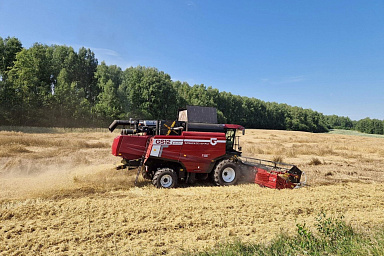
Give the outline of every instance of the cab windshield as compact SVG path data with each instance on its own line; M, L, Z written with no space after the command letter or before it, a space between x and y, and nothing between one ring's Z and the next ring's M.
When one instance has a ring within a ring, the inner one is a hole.
M236 130L234 129L228 129L226 132L226 151L234 151L235 136Z

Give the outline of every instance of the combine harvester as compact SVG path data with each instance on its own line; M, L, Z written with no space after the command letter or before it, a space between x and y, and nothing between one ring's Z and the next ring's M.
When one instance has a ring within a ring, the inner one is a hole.
M262 186L278 189L299 187L304 184L300 182L303 172L294 165L241 156L241 150L238 133L245 134L245 129L242 125L230 124L217 124L217 113L215 108L194 106L187 106L187 108L180 110L177 121L157 120L116 120L108 127L112 133L118 125L122 125L121 135L114 139L112 147L112 154L123 158L122 164L118 169L134 167L138 167L135 184L141 171L144 178L152 181L153 185L159 188L174 188L181 182L193 184L196 180L203 180L211 178L215 184L221 186L237 184L240 179L256 183Z

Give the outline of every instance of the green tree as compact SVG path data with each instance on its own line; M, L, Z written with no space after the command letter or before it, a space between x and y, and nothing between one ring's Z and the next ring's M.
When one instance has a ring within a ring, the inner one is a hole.
M80 64L79 63L79 59L77 54L72 47L56 45L49 47L52 48L52 72L53 82L56 86L57 79L60 72L64 67L67 73L66 77L67 81L71 83L79 80L76 75L77 73L77 68Z
M230 94L232 93L224 92L220 92L219 95L217 104L217 108L222 112L228 123L235 123L243 125L243 123L241 119L244 113L242 112L243 108L243 99L241 96L235 95Z
M288 109L288 105L284 104L279 104L275 102L269 102L264 104L266 104L266 113L267 117L265 119L263 123L264 124L262 128L269 128L276 129L280 130L287 129L287 125Z
M188 83L186 82L175 81L174 83L173 81L173 85L176 95L176 104L179 108L183 108L187 106L187 105L191 105L189 102L189 92L191 88L190 87Z
M356 122L356 130L357 130L364 133L375 134L384 134L384 128L383 121L376 119L371 119L367 117Z
M78 58L76 68L74 71L76 75L77 87L83 93L85 98L89 101L91 105L94 105L97 100L97 97L100 92L100 88L97 85L97 79L95 76L95 72L97 71L98 61L96 58L94 53L89 49L83 47L80 48L77 56Z
M39 122L44 111L40 111L48 106L52 95L52 90L53 80L51 66L51 52L48 46L36 43L32 48L21 50L16 56L16 60L13 67L8 71L8 81L10 84L14 98L11 108L17 109L19 120L20 122L25 124L34 125Z
M0 124L14 124L15 114L11 107L17 102L16 97L11 85L7 80L9 70L13 67L16 57L17 53L22 50L22 45L20 41L16 38L12 37L8 37L4 39L0 37Z
M189 91L189 103L190 105L203 106L212 106L215 104L214 103L209 96L208 92L204 84L199 84L201 85L194 85Z
M101 91L98 95L98 101L95 107L96 112L104 118L111 119L117 119L123 114L123 110L119 88L122 82L122 77L123 73L121 69L115 65L109 66L106 65L104 61L97 67L97 71L95 75L97 79L97 85Z
M13 67L14 62L16 58L16 54L22 50L22 45L20 41L16 38L14 37L8 37L4 39L0 36L0 81L6 81L7 76L7 72Z
M324 116L324 117L327 124L328 128L335 129L351 129L353 128L353 124L352 120L348 117L333 115Z
M129 110L132 117L160 119L173 119L176 117L177 107L177 100L175 88L173 87L171 79L169 75L163 72L158 71L156 68L148 68L139 66L137 68L132 67L125 70L124 73L122 85L119 89L119 93L127 98L129 103Z
M69 72L64 68L62 68L57 78L57 82L53 98L54 98L52 113L54 116L54 124L61 126L70 127L79 125L84 119L87 119L89 112L89 105L88 101L79 94L79 90L77 89L76 82L72 82L70 78L71 76Z
M383 123L382 121L377 119L373 119L372 121L373 131L374 134L384 134L384 130Z
M266 104L262 101L254 98L242 97L243 98L243 102L242 109L243 107L242 120L242 124L248 127L257 128L263 128L267 127L268 115L268 110Z

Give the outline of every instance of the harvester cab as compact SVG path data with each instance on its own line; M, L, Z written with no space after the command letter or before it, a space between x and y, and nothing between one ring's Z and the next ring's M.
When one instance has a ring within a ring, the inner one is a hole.
M192 183L196 180L211 178L216 185L235 185L242 176L256 175L258 169L269 169L263 165L253 165L241 159L241 149L239 137L239 132L245 133L244 126L233 124L217 124L217 110L211 107L187 106L187 108L179 110L177 121L159 120L140 120L136 119L122 120L116 120L108 127L112 133L117 126L122 125L121 135L115 138L112 147L112 154L123 158L120 168L139 167L136 178L135 184L140 173L147 179L152 180L153 185L159 188L174 188L180 182ZM272 169L279 172L279 167ZM288 172L285 167L284 173Z

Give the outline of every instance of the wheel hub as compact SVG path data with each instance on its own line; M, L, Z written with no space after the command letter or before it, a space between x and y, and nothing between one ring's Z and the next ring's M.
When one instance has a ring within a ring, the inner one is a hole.
M228 167L224 169L222 173L222 177L223 181L228 183L233 181L235 179L236 175L235 170L233 168L229 167Z
M166 174L162 176L160 180L160 183L162 187L167 188L171 186L173 182L173 179L171 175L167 174Z

